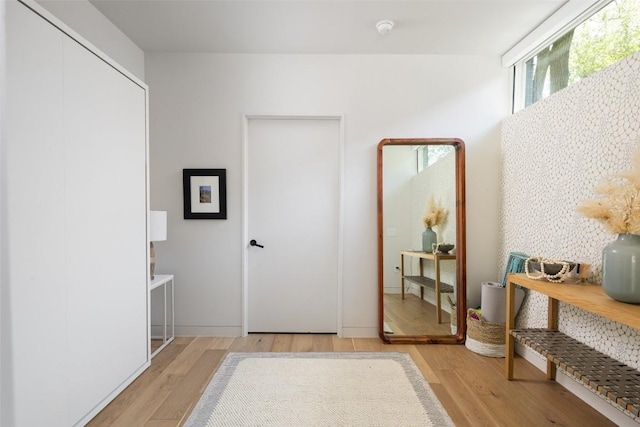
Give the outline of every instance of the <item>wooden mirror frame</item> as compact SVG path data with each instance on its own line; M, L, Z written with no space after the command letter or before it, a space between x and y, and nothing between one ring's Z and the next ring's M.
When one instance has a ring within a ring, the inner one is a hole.
M378 302L379 320L379 336L385 343L394 344L464 344L466 333L466 231L465 186L465 157L464 142L459 138L395 138L381 140L377 148L377 201L378 223L378 284L379 298ZM456 213L456 276L457 296L456 300L457 314L457 330L455 335L408 335L400 336L384 333L384 295L383 240L383 147L396 145L450 145L454 147L456 169L455 173Z

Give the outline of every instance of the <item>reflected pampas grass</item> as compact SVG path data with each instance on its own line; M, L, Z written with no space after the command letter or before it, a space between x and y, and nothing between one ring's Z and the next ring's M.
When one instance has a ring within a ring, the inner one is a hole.
M436 203L433 195L429 198L426 211L423 217L423 225L427 228L442 224L446 219L447 215L447 211L442 207L440 203Z

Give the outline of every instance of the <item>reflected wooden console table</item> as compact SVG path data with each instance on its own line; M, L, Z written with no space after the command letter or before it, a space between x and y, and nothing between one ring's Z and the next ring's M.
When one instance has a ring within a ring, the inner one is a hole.
M420 251L401 251L401 287L402 299L405 299L405 280L420 286L420 297L424 300L424 288L433 289L435 293L436 305L436 314L437 322L441 324L441 302L440 293L454 293L454 288L449 284L441 283L440 278L440 262L444 260L456 260L456 254L449 254L435 253ZM405 276L405 256L419 258L419 276ZM424 276L424 259L433 260L434 268L434 279L429 278Z

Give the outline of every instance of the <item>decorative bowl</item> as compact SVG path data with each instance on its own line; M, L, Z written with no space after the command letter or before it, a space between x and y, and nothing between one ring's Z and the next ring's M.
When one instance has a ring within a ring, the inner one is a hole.
M544 263L544 273L553 276L559 274L563 267L563 264L559 263ZM529 271L542 272L540 262L531 260L529 260ZM562 261L569 264L569 269L567 273L571 271L576 267L576 263L567 261Z
M454 248L454 245L452 244L442 243L437 246L437 249L440 253L447 254Z

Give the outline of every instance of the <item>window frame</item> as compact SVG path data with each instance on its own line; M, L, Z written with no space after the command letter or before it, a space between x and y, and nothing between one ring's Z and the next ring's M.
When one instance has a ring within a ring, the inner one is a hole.
M568 0L546 20L502 56L502 66L507 67L513 67L513 95L512 114L525 108L526 76L526 62L535 56L543 49L548 46L568 32L574 29L614 0L592 0L588 2L581 0Z

